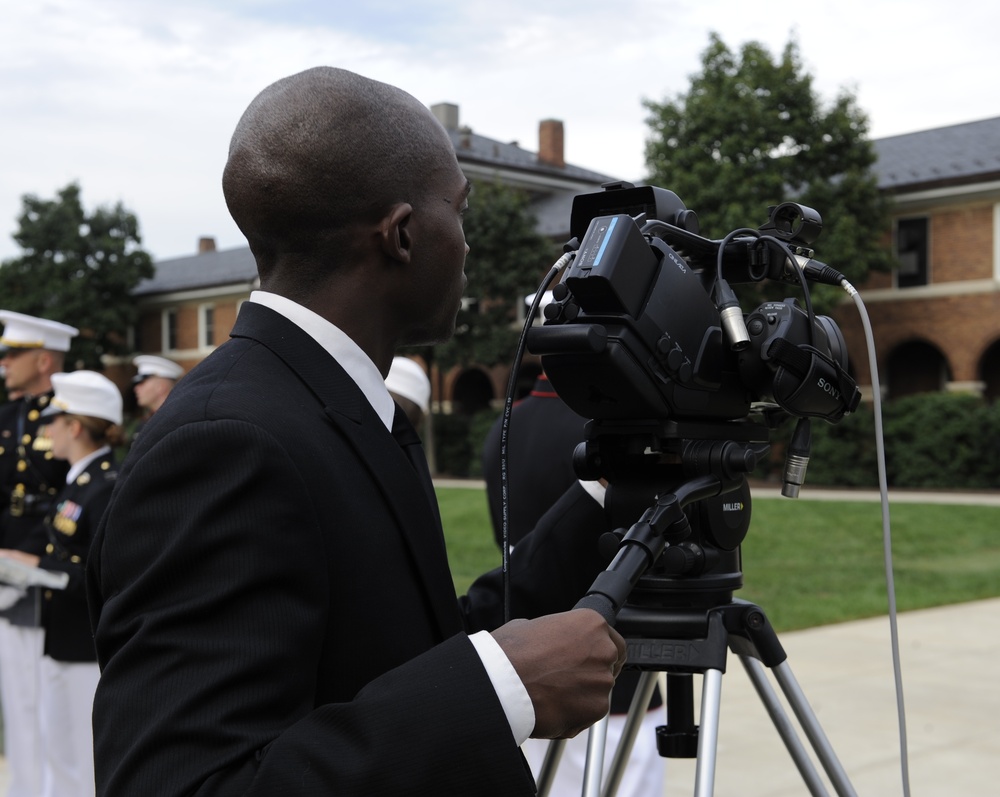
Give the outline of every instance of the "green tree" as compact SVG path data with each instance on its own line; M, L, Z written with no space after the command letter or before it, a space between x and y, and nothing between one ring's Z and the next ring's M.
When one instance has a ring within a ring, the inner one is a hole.
M470 198L470 210L465 221L465 234L470 250L466 263L468 281L466 306L459 312L455 334L451 340L434 348L434 356L441 367L476 363L487 366L512 362L520 329L517 322L519 305L526 294L533 292L557 256L557 247L536 230L536 221L531 211L527 193L496 182L477 182Z
M137 217L118 203L113 207L100 207L88 215L81 204L79 185L71 183L59 192L56 199L48 200L32 195L23 196L19 227L13 238L23 251L22 256L4 261L0 267L0 295L4 309L50 318L78 327L82 332L73 342L68 362L100 371L102 354L125 354L128 348L123 333L136 321L136 308L130 293L140 281L153 275L154 269L150 255L142 249Z
M830 107L824 107L802 65L796 41L790 41L777 61L759 42L746 43L736 55L714 33L702 57L702 72L693 77L689 91L663 103L645 102L651 133L645 150L651 183L673 190L700 217L702 234L717 239L740 227L758 227L767 220L768 207L790 200L816 209L824 219L824 230L816 245L816 257L840 271L855 285L871 270L887 270L891 257L881 242L888 225L887 204L879 191L871 168L877 158L867 135L869 122L850 92L842 91ZM813 289L813 301L819 310L843 295L832 287L825 292ZM787 285L767 293L790 295Z

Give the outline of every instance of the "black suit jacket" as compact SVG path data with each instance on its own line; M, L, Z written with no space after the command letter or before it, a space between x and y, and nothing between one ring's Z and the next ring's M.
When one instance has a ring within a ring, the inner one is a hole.
M128 455L88 562L88 586L102 676L93 707L98 794L516 795L533 793L533 784L482 664L464 633L501 624L500 573L487 574L460 600L456 600L434 498L354 382L326 352L296 326L268 308L247 302L228 341L180 382ZM569 491L511 567L514 616L529 616L570 608L601 567L585 493Z

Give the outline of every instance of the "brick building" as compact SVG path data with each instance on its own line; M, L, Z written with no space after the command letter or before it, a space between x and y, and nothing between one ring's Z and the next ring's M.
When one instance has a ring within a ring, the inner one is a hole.
M878 187L892 197L891 244L899 265L891 274L875 273L859 288L871 318L882 388L889 398L920 392L945 390L980 393L991 399L1000 398L1000 117L876 140ZM834 314L845 335L853 370L861 384L870 386L868 352L863 344L862 329L853 305L844 305Z

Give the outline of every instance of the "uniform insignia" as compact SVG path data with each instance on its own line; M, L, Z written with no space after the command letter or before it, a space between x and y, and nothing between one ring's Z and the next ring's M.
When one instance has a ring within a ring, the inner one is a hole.
M52 446L52 439L45 436L40 436L35 438L32 444L32 450L42 452L51 450Z
M52 524L55 529L67 536L72 536L77 531L77 522L82 514L83 510L82 506L72 501L67 500L59 504L56 515L53 519Z
M85 472L76 479L76 484L82 486L90 483L91 477L89 473Z
M77 529L77 525L75 521L61 516L58 516L53 519L52 524L55 529L66 536L73 536Z

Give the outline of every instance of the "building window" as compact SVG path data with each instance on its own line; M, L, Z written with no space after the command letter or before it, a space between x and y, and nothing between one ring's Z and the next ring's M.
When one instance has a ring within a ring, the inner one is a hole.
M164 351L170 351L178 349L178 314L176 309L168 309L163 311L162 316L162 347Z
M214 305L203 305L200 309L200 344L202 348L209 348L215 346L215 328Z
M899 288L915 287L928 284L929 236L927 217L897 219L896 230L896 255L899 262L896 283Z

